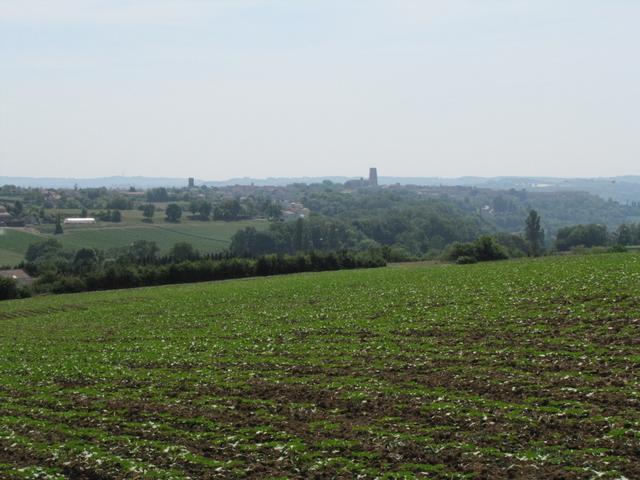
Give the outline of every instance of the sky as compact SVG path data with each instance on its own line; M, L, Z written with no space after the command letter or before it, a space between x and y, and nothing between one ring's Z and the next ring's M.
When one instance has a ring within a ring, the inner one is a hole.
M237 177L366 176L369 166L377 166L380 176L550 176L583 177L640 174L640 1L625 0L0 0L0 176L98 177L110 175L180 177L219 180Z

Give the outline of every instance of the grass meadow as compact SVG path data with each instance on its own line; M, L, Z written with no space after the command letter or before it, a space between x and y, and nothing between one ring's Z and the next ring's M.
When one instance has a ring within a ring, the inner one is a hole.
M40 240L39 236L35 234L26 232L20 230L4 228L0 228L0 266L12 266L19 263L24 259L24 255L29 245L32 243Z

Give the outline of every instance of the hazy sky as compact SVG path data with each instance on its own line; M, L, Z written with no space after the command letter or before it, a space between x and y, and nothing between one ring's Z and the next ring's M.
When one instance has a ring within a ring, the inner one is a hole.
M369 166L377 166L382 176L543 175L566 176L603 176L640 173L640 0L0 0L0 175L89 177L106 175L193 176L203 179L222 179L239 176L366 175Z

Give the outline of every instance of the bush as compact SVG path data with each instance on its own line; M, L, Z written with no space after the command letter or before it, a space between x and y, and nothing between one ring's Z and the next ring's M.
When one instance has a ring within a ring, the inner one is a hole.
M577 225L569 227L565 227L558 230L555 243L558 251L566 251L570 250L574 247L582 246L587 248L601 246L606 246L609 242L609 236L607 228L604 225L591 224L587 225Z
M474 264L478 262L478 261L475 257L469 256L461 256L456 259L456 263L461 265L468 264Z
M74 293L81 292L86 290L86 283L79 277L61 277L51 285L50 292L59 294L64 293Z
M502 246L498 244L494 238L490 236L483 236L474 242L474 256L479 261L484 261L503 260L508 258L508 255Z
M124 197L116 197L109 201L107 205L107 209L124 210L128 210L132 209L133 204L132 200Z
M28 248L25 255L26 260L30 262L34 261L42 257L54 256L59 254L63 248L62 244L58 241L53 239L46 240L31 244Z
M4 277L0 277L0 300L6 300L20 298L20 293L18 287L16 283L13 279L6 278Z
M454 243L447 252L445 258L450 261L458 262L459 258L465 258L464 263L472 263L469 259L475 259L475 261L488 261L501 260L509 258L505 248L498 243L495 238L488 236L483 236L472 243Z
M460 257L471 257L475 258L475 254L474 245L471 243L465 243L455 242L447 251L445 255L445 259L452 261L456 261Z
M169 253L169 257L175 262L182 262L190 260L197 260L200 256L199 252L188 242L177 242L172 248Z
M526 241L521 236L505 233L498 233L495 237L496 241L504 248L509 258L518 258L527 256L529 252L529 247Z

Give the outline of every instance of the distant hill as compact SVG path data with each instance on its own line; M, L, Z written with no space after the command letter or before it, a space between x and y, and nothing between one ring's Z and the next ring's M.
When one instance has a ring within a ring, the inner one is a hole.
M450 178L428 177L379 177L379 184L384 185L400 184L405 185L436 186L459 186L536 191L583 191L595 194L607 200L612 199L621 203L640 202L640 176L627 175L629 176L590 178L526 177L466 177ZM86 179L70 178L4 177L0 177L0 185L13 185L25 187L56 188L95 188L99 187L116 188L127 188L131 186L138 188L171 187L187 186L187 178L136 177L113 176ZM196 185L204 185L218 187L235 185L284 186L296 183L312 184L327 181L341 183L358 177L330 176L326 177L272 177L264 179L245 177L220 181L196 180Z
M178 187L187 185L187 180L183 179L156 177L134 177L112 176L110 177L84 178L71 178L29 177L0 177L0 185L13 185L21 187L50 188L73 188L76 186L79 188L97 188L101 187L112 188L126 188L133 186L141 188L166 187Z

